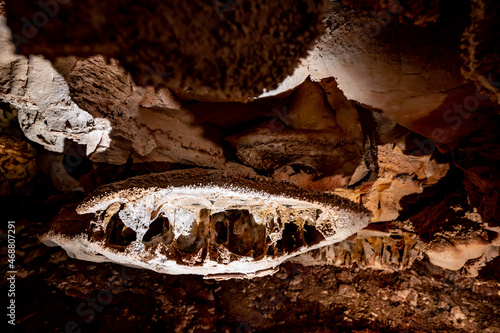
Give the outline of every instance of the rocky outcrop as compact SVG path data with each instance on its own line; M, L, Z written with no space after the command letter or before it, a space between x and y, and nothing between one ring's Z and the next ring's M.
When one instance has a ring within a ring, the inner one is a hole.
M340 186L347 185L350 179L362 157L363 147L362 133L358 114L353 104L347 100L338 89L334 80L325 81L319 84L306 80L289 98L289 102L281 103L267 112L273 118L249 130L231 136L226 139L236 151L236 155L242 163L256 169L272 172L275 179L286 180L299 185L320 190L331 190Z
M37 240L43 224L38 213L43 204L31 205L26 211L36 215L36 223L29 219L20 219L16 222L18 247L17 260L21 262L16 279L16 286L19 291L17 300L27 304L34 299L45 299L46 306L24 306L17 309L19 319L15 327L25 327L27 331L36 331L42 324L45 331L55 332L64 331L68 322L84 331L96 327L114 331L137 325L144 330L171 330L208 332L219 331L281 330L284 326L287 331L324 331L326 326L331 330L363 332L460 331L494 333L500 331L500 324L497 319L498 314L500 285L494 277L494 272L498 273L498 264L490 266L482 277L475 278L463 277L458 272L440 268L426 261L416 261L410 269L393 272L330 266L305 266L295 263L284 263L276 274L253 279L219 281L196 275L170 275L107 263L97 264L69 258L61 248L48 248ZM89 301L102 309L93 317L77 315L77 309L92 310ZM54 306L65 306L68 311L54 311ZM94 318L89 324L84 320ZM2 287L7 285L4 278Z
M42 54L52 60L62 56L93 56L98 54L117 59L132 75L136 84L140 86L165 86L170 88L194 90L195 94L206 95L225 100L242 100L259 95L265 89L272 89L288 75L292 73L300 58L305 57L308 50L323 30L322 18L328 2L322 0L308 1L304 0L279 2L262 0L256 1L168 1L149 0L139 3L132 1L70 1L54 0L47 3L34 0L8 1L9 26L13 29L15 44L23 54Z
M477 276L479 271L489 262L499 255L500 235L500 229L491 225L488 220L484 219L476 208L471 205L471 201L463 188L462 180L457 175L457 170L443 180L439 184L425 190L416 201L417 196L409 200L405 200L406 213L404 217L407 224L411 225L412 229L425 244L425 254L433 264L447 269L460 271L464 276ZM441 200L435 200L437 196Z
M2 54L0 68L2 78L7 78L0 87L0 100L15 109L22 130L28 139L53 152L67 152L71 141L86 147L86 154L92 161L123 165L131 157L135 163L158 162L188 164L209 167L221 167L225 161L215 130L201 123L194 114L181 108L178 102L167 90L154 91L135 86L127 72L117 65L115 61L107 62L101 57L79 60L74 58L60 59L54 64L58 71L54 69L50 62L38 56L24 57L14 55L14 47L10 41L8 29L2 24Z
M372 1L354 2L344 2L366 11L354 11L335 2L326 19L327 29L308 56L283 87L290 91L301 83L307 71L312 81L319 81L325 78L334 78L347 98L357 102L372 110L379 110L399 124L427 138L416 142L422 149L435 150L434 143L441 151L448 151L456 146L459 139L471 133L488 122L493 104L488 98L497 81L496 76L498 60L493 49L481 51L496 42L483 40L481 36L495 36L484 31L496 31L493 15L481 20L481 11L488 10L477 2L472 10L473 22L469 27L468 6L464 3L445 3L439 6L439 1L414 1L410 2ZM489 87L486 91L475 86ZM463 71L464 77L459 72L464 63ZM459 47L465 48L462 55ZM461 40L462 32L467 28ZM475 59L479 54L483 58Z
M87 155L106 149L109 145L109 133L111 129L107 120L103 119L96 119L76 105L70 98L67 84L63 77L54 70L50 62L40 57L34 56L27 58L14 54L14 46L11 42L10 32L5 25L5 18L0 17L0 42L1 46L0 67L0 75L2 79L0 87L0 101L8 105L15 110L21 128L28 139L41 145L48 150L56 152L63 152L68 139L87 146Z
M382 27L373 17L341 7L331 10L327 17L327 31L314 48L307 60L311 79L316 82L326 77L333 77L347 98L372 108L380 110L403 126L432 140L442 149L455 146L459 138L470 133L479 127L485 111L490 105L486 97L478 93L474 84L468 82L460 74L461 63L459 50L460 40L453 36L453 31L459 30L462 15L458 13L452 17L442 18L441 23L448 27L447 34L440 34L436 27L423 28L399 23L394 20ZM369 29L374 22L379 29L373 31Z
M249 277L269 274L275 271L277 265L295 255L343 240L369 223L369 217L364 210L350 202L334 195L304 190L285 183L278 183L261 177L252 179L220 172L193 169L137 177L101 188L76 208L63 209L42 239L45 244L62 246L71 257L98 262L110 261L130 266L145 268L168 274L201 274L206 276Z
M498 6L492 0L389 0L331 1L324 34L307 58L306 51L321 29L317 12L323 1L162 1L31 0L9 1L9 22L17 28L12 38L3 18L5 1L0 0L0 210L10 232L3 232L1 270L11 277L0 281L0 289L14 292L16 331L84 332L147 331L184 332L323 332L500 332L500 221L499 217L500 141L496 82L498 69ZM21 56L15 49L50 53L50 61L38 55ZM56 56L78 52L87 58Z
M470 276L477 276L480 269L496 257L500 256L500 229L491 229L483 221L480 215L475 210L471 212L464 211L461 207L453 207L456 213L453 223L448 223L437 232L433 233L433 240L427 244L425 252L431 262L436 265L447 269L454 270L463 269L465 273ZM461 214L464 217L458 218Z
M500 117L497 117L486 126L460 141L460 145L454 152L454 162L464 173L465 178L464 182L471 205L476 208L483 218L485 222L493 226L500 227L500 158L498 154L500 147L500 135L497 130L500 123Z
M80 191L88 193L94 186L141 174L195 166L231 172L233 185L244 179L272 179L284 189L299 187L348 198L370 211L379 230L367 229L338 244L304 256L311 262L394 270L406 268L424 253L433 264L474 276L497 255L498 199L497 134L495 75L498 59L489 44L496 23L482 14L497 7L485 0L473 1L470 26L468 20L469 10L462 1L449 13L450 2L426 1L405 2L365 1L356 4L357 11L334 2L325 20L326 32L306 58L306 49L321 31L321 1L295 4L254 2L223 4L192 3L181 8L177 4L96 2L66 3L55 0L33 4L24 14L35 18L33 23L12 18L13 36L0 17L0 125L4 146L1 157L3 189L26 185L35 169L34 152L21 136L41 146L37 158L38 168L50 176L55 187L61 192ZM103 188L96 201L124 197L81 216L69 208L53 223L62 229L48 238L85 258L84 246L94 247L93 260L104 260L95 253L107 253L109 259L149 268L142 260L166 260L153 269L164 272L239 273L255 274L263 267L274 267L287 257L310 249L320 237L333 241L335 235L318 232L316 223L283 223L287 214L301 221L312 216L308 206L296 197L292 203L304 211L281 212L291 207L281 208L270 213L282 228L275 232L252 210L271 202L281 202L283 193L254 194L258 204L215 207L204 198L229 193L225 201L245 200L235 189L220 188L207 190L196 183L184 193L161 189L136 190L162 175L128 179L118 196L114 185ZM145 10L146 4L154 5L172 25L190 14L200 15L214 9L217 22L206 22L206 28L191 31L185 21L162 34L147 34L158 30L157 15ZM171 194L196 197L203 203L196 211L159 200ZM134 23L141 24L148 18L151 24L138 32L144 45L125 35L134 25L115 31L135 9ZM437 206L428 198L441 195L455 176L458 204L447 196ZM68 22L87 24L84 29L65 30L50 41L46 38ZM99 20L100 13L123 8L115 20ZM21 52L44 52L52 61L31 54L28 58L15 53L16 46ZM239 25L261 6L255 25ZM78 152L78 171L66 164L76 148ZM39 23L48 10L58 11L46 24ZM264 32L260 30L279 19L286 23ZM23 2L8 4L9 15L14 15ZM199 170L179 173L196 182ZM104 28L112 28L92 42L88 38ZM246 271L238 265L249 260L256 265ZM76 232L84 236L79 243L68 237ZM385 223L397 225L395 230L380 230ZM84 4L95 4L90 15L75 15L89 12ZM97 52L104 54L85 58L58 55L93 55ZM62 227L74 220L82 220L66 230ZM274 44L282 38L298 42ZM189 217L184 228L179 216ZM309 229L318 239L306 238ZM22 134L12 124L18 120ZM178 8L175 18L168 10ZM134 254L130 262L123 253ZM99 176L102 170L114 175Z
M127 72L114 61L108 62L102 57L94 57L84 60L74 60L70 68L63 73L69 85L72 98L77 104L95 117L108 119L112 129L110 136L115 145L106 151L93 157L95 161L119 164L125 163L129 155L135 163L158 162L174 163L221 168L225 161L220 142L221 138L216 129L205 124L192 113L181 106L179 100L166 89L153 90L135 86Z
M425 246L415 233L405 231L396 227L391 230L376 230L364 229L358 232L353 236L336 244L327 246L317 250L314 250L291 259L290 261L309 266L314 265L332 265L338 267L351 267L355 266L364 269L371 269L389 271L391 272L403 270L410 268L416 260L422 260Z
M500 103L500 47L498 43L498 31L500 31L500 23L496 18L500 13L500 9L497 3L491 0L473 0L471 3L471 24L465 31L462 38L462 47L463 51L462 56L463 63L462 72L466 78L473 80L490 99Z
M352 188L340 188L335 190L336 194L346 197L356 202L361 203L373 213L373 222L379 222L397 220L402 209L400 202L406 196L417 193L422 193L426 187L434 185L445 176L450 168L449 163L438 162L429 155L415 156L406 153L402 150L405 149L404 138L399 141L399 144L391 143L381 145L377 147L377 157L378 175L372 178L373 180L368 179ZM365 167L365 171L364 176L368 175L369 169Z
M492 242L488 238L484 239L481 235L475 235L465 234L461 236L457 235L453 236L449 234L444 236L441 234L437 234L437 239L429 244L425 252L431 262L436 265L451 270L458 270L463 268L469 276L477 276L480 269L487 263L500 255L499 247L500 241Z
M28 142L9 136L0 134L0 196L5 196L14 193L19 194L37 172L37 167L35 159L36 155L36 151Z

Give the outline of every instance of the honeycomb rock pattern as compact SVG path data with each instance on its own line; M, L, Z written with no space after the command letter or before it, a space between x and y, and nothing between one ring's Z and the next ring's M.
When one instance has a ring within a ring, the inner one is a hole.
M66 207L52 223L41 239L45 244L62 246L70 256L80 259L99 262L109 261L170 274L200 274L210 277L217 276L222 278L259 276L272 273L279 264L295 255L341 241L366 226L370 220L366 210L356 207L351 201L336 196L303 189L284 183L275 182L263 177L247 178L238 178L226 172L191 169L135 177L127 180L102 187L77 207Z

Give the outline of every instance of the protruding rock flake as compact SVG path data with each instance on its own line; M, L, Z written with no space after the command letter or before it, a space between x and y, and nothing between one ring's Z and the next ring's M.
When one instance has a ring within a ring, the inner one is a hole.
M476 211L464 212L464 218L474 223L472 226L465 226L458 223L450 226L451 230L441 230L433 235L434 239L426 245L425 253L433 264L451 270L462 270L465 276L477 276L480 269L487 263L500 255L500 228L487 226Z
M144 268L167 274L192 274L252 277L256 274L272 273L279 264L296 255L344 240L367 225L371 219L366 210L345 199L329 194L325 194L262 178L237 178L229 173L191 169L136 177L122 182L111 184L99 189L76 208L67 208L74 219L68 222L66 209L62 211L42 237L42 241L50 245L59 244L74 258L99 262L110 261L125 265ZM75 227L83 232L74 232Z
M251 1L187 1L178 0L165 2L152 0L142 1L108 1L62 2L56 4L60 15L52 15L43 29L37 30L37 35L24 44L23 18L32 17L43 10L45 3L33 0L8 1L6 5L10 25L18 39L18 49L24 54L41 54L50 59L71 55L86 57L98 54L119 60L131 74L137 85L173 88L182 91L194 91L195 95L215 99L244 101L260 95L265 89L270 90L276 88L280 82L293 72L296 66L324 30L323 17L329 1L323 0L289 0L277 2L265 0ZM116 19L105 20L108 16ZM66 25L71 22L71 28Z

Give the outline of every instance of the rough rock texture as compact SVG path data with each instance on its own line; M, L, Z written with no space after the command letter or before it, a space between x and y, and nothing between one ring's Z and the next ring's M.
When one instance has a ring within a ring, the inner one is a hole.
M362 156L362 134L357 112L353 104L346 100L344 96L338 89L334 81L326 81L319 84L307 80L289 97L289 101L272 108L270 115L274 115L272 119L261 124L252 129L231 136L226 139L236 151L236 155L242 163L256 169L274 173L273 177L280 180L286 180L304 186L321 190L330 190L343 185L347 185Z
M241 100L258 95L265 89L272 89L287 76L292 73L300 58L304 57L323 29L322 14L327 4L325 0L305 1L249 1L245 0L231 1L164 1L150 0L139 3L132 1L55 1L50 9L35 0L7 2L7 11L10 26L13 30L16 45L23 54L42 54L53 60L61 56L92 56L98 54L117 59L130 71L137 85L165 86L180 89L188 88L202 95L207 94L224 99Z
M290 91L302 83L307 72L314 82L333 77L347 98L360 103L369 108L383 111L386 115L400 124L430 139L440 150L447 151L456 146L458 140L488 122L489 115L494 114L487 90L481 89L483 85L491 90L493 85L498 85L495 78L498 61L494 49L488 49L487 53L480 50L496 43L481 40L482 36L495 36L495 21L492 15L480 22L469 25L469 7L465 2L453 3L445 0L440 6L440 1L415 1L402 3L381 1L355 2L355 8L374 9L369 13L350 10L335 2L326 19L327 29L308 56L296 70L296 74L287 78L286 90ZM481 20L480 12L485 9L478 4L472 13L475 21ZM460 73L460 69L465 62L464 77ZM418 142L423 147L429 147L426 142ZM283 90L278 90L268 95L278 94ZM464 28L468 29L460 41ZM398 22L410 20L411 24ZM473 72L481 64L477 74ZM474 79L475 85L466 79ZM428 21L439 23L427 25ZM460 47L466 49L461 55ZM482 59L475 59L478 53ZM497 10L492 3L492 11ZM485 73L486 65L490 72Z
M275 170L287 165L294 166L316 173L321 176L335 173L349 177L353 172L359 162L361 155L359 142L345 144L330 131L297 131L285 129L281 132L277 133L265 126L228 139L237 150L238 158L245 164L257 169L266 170ZM310 148L311 144L316 147L312 152Z
M49 61L32 55L29 59L22 56L14 55L14 46L10 41L10 32L5 24L5 18L0 17L0 42L1 46L0 67L1 80L0 81L0 101L16 111L20 126L27 138L43 146L49 150L63 153L67 139L87 145L87 155L103 149L109 146L109 121L102 119L95 119L87 112L78 107L70 98L67 84L63 77L54 70Z
M333 265L337 267L351 267L355 266L365 269L372 269L388 271L400 271L410 268L416 260L422 260L425 246L415 233L405 232L404 229L395 228L391 230L374 230L366 229L359 231L356 235L338 243L305 253L291 259L291 261L307 266L318 265Z
M304 60L302 60L296 67L292 75L289 76L280 83L276 89L266 91L262 94L257 97L262 98L273 96L285 96L295 89L298 86L304 82L309 76L309 72Z
M368 180L358 184L353 188L342 188L335 190L336 194L346 197L356 202L361 203L373 213L373 222L391 221L397 219L402 209L400 202L402 198L411 194L419 193L423 192L425 187L434 185L447 174L450 167L448 163L441 163L432 159L430 155L416 156L405 154L400 147L405 147L404 142L399 141L399 145L394 143L390 143L383 145L377 147L377 157L378 175L374 181ZM364 173L360 177L368 175L369 170L366 167Z
M14 192L19 192L26 186L37 171L37 166L35 161L36 151L29 143L6 135L0 135L0 195L4 196Z
M201 123L196 116L181 108L174 97L166 90L154 91L135 86L127 73L112 60L109 64L101 57L90 58L86 60L68 59L59 59L54 65L59 72L54 69L49 61L33 55L29 59L13 54L14 47L9 41L9 30L2 23L1 30L2 56L0 62L1 77L9 79L0 82L0 101L9 105L16 110L21 128L28 139L41 145L48 150L59 153L66 152L71 142L86 146L86 153L93 161L117 164L125 164L130 156L135 163L151 162L181 163L209 167L222 167L225 161L216 130Z
M477 227L469 227L459 224L453 226L453 230L444 232L437 232L433 235L435 239L429 243L425 252L433 264L451 270L457 270L462 268L468 263L466 270L470 275L475 276L478 274L479 268L500 255L500 234ZM481 217L477 213L468 218Z
M492 226L500 226L500 157L497 155L500 148L500 134L497 129L500 124L500 117L496 117L486 126L467 137L461 140L460 145L454 152L454 161L457 166L464 171L465 177L464 183L468 193L468 197L472 206L477 208L484 220Z
M450 270L459 271L462 276L476 277L482 269L500 255L500 228L488 226L475 209L471 209L464 197L460 198L455 195L449 195L441 202L421 208L419 212L404 221L398 220L391 222L372 224L342 242L303 254L290 260L305 265L331 265L339 267L358 267L364 269L368 268L389 271L395 271L407 269L416 261L422 260L424 256L434 265Z
M402 203L406 208L406 213L402 217L411 228L426 245L424 251L432 263L448 269L460 270L461 274L469 276L477 276L482 267L499 255L500 235L500 228L491 226L488 220L484 219L470 203L461 180L455 171L433 187L427 189L419 195L410 196L403 199ZM440 196L441 200L435 200L436 195Z
M318 81L326 77L334 77L346 97L369 107L381 110L388 116L400 124L432 140L444 149L448 146L453 147L460 137L478 128L484 119L483 114L490 105L486 97L477 93L475 85L465 80L460 73L461 62L459 49L460 41L453 32L460 32L460 25L464 14L458 9L441 20L447 31L437 27L424 28L393 22L382 27L373 17L337 6L328 13L326 34L321 38L307 59L310 74L312 81ZM379 29L373 32L368 28L375 23Z
M83 60L71 60L71 67L61 62L61 69L69 85L72 98L77 104L95 117L109 120L112 130L109 135L114 145L104 152L92 157L95 161L119 164L124 164L130 155L135 163L148 162L159 162L178 163L209 167L222 167L225 161L220 144L220 136L215 128L205 125L192 113L181 107L180 103L168 90L162 89L158 90L136 87L127 72L113 61L109 63L99 56Z
M495 333L500 331L497 315L500 304L500 286L492 274L496 266L492 266L479 278L462 277L459 272L442 269L426 261L414 263L410 269L391 273L373 270L360 270L327 266L315 267L289 263L283 265L276 275L246 280L215 281L192 275L174 276L125 267L110 263L94 264L69 258L61 248L48 248L36 240L48 216L41 217L39 207L58 209L54 200L43 203L29 203L37 212L37 223L32 220L33 214L26 210L17 218L19 267L16 282L17 292L16 303L25 305L17 308L16 331L38 331L43 322L43 330L54 332L64 331L67 324L72 322L84 332L135 331L135 327L148 331L225 332L354 332L358 333L437 332L478 332ZM7 280L2 279L0 292L7 293ZM95 303L100 311L94 310L89 302L97 299L106 301ZM1 268L6 269L6 252L2 252ZM43 300L45 305L41 307L35 300ZM18 202L19 207L27 207Z
M263 178L247 179L221 172L193 169L137 177L99 189L76 208L64 208L41 239L46 245L63 247L71 257L98 262L111 261L134 267L146 268L167 274L201 274L206 276L251 277L273 273L279 264L295 255L343 240L369 223L369 216L350 202L334 195L304 190Z
M392 20L392 15L396 16L396 19L402 22L408 22L416 25L420 25L424 26L430 23L436 23L440 16L440 3L446 1L438 0L414 0L410 1L388 0L342 0L342 3L357 9L367 11L378 20L385 22Z
M492 99L500 103L500 47L497 41L499 36L500 27L500 23L497 18L500 14L500 9L498 5L495 1L487 0L474 0L470 2L472 7L471 16L471 24L463 34L462 43L463 52L462 57L464 64L462 71L465 77L474 81L478 87L481 87L483 92Z
M51 63L38 56L17 56L3 17L0 26L0 179L11 193L0 198L2 217L16 226L16 331L53 331L108 332L112 331L237 332L500 332L497 317L500 307L499 129L496 77L498 71L497 4L486 0L347 1L349 9L334 1L326 22L327 33L281 85L282 57L293 63L296 54L282 54L280 49L301 49L305 38L296 42L283 35L289 45L273 45L276 54L264 60L274 65L269 73L229 85L183 89L173 76L174 89L161 88L168 68L146 67L148 88L139 86L119 62L102 56L53 58ZM97 19L95 9L113 7L114 0L81 10L79 21L94 20L91 24L58 31L58 37L82 36L59 43L50 52L83 45L82 54L97 45L84 38L90 30L103 25L123 25L123 32L108 31L97 42L115 36L114 45L133 45L132 29L147 43L203 24L211 30L210 17L161 29L166 33L142 37L156 27L156 22L137 28L145 12L133 14L138 21L123 23L122 18L145 5L125 1L126 10ZM202 82L207 74L215 81L232 78L216 76L233 66L246 75L267 69L255 63L235 63L232 50L222 49L194 58L183 58L182 67L196 73L195 62L219 57L215 66L202 68L202 75L184 82ZM229 28L261 2L207 1L204 7L225 5L220 26ZM251 40L250 53L268 52L267 42L259 49L261 35L245 35L266 18L264 14L216 37L240 35L238 41ZM207 32L199 29L169 48L154 47L155 54L173 58L212 41L206 40L181 48L190 36ZM34 7L59 3L63 0L37 0L16 21L41 23L44 13ZM311 14L300 5L277 2L270 5L281 9L266 24L280 18L281 11L298 12L296 23ZM58 6L59 14L38 33L41 41L52 26L75 17ZM119 54L130 65L152 49L148 45L138 45L136 50ZM261 94L253 79L259 80L264 76L273 87ZM248 87L259 98L242 102L221 102L241 98ZM3 246L0 266L7 272L8 247ZM180 7L177 20L199 2ZM82 8L87 1L70 3L67 8ZM3 280L0 292L6 296L10 284ZM172 276L167 273L196 273L204 276ZM61 244L66 250L41 244L38 236L50 245ZM238 79L246 77L230 70L227 74ZM373 213L373 223L367 225L367 213ZM96 264L67 257L93 260ZM307 23L299 33L307 34Z

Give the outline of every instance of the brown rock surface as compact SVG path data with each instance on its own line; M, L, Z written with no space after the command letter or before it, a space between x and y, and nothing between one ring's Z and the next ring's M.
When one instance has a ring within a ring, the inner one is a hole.
M28 142L9 136L0 134L0 195L3 196L8 195L14 192L20 193L36 173L38 171L35 159L36 151Z
M321 190L331 190L340 186L347 185L350 179L362 157L362 133L358 114L353 104L347 101L341 92L337 89L334 80L326 81L319 84L306 80L286 99L272 107L272 112L268 112L273 118L249 130L231 136L226 139L236 151L236 155L242 163L253 168L269 172L273 171L276 179L289 181L303 186Z
M3 219L1 271L16 270L16 331L147 332L356 332L360 333L439 332L500 332L497 315L500 311L500 182L498 98L498 5L492 0L333 1L325 21L326 34L312 45L321 28L320 1L278 2L253 1L160 2L31 0L8 1L9 24L15 27L13 44L0 1L0 205ZM50 61L38 55L16 55L16 45L22 51L39 50L50 54ZM44 17L56 4L58 12L45 25ZM6 296L12 285L4 278L0 292ZM49 245L62 245L66 251L41 245L39 237ZM366 214L372 212L374 222L367 225ZM89 57L56 57L75 53ZM39 31L26 30L31 21ZM29 33L28 43L18 44ZM113 8L113 15L100 15Z
M500 13L500 9L495 1L488 0L473 0L471 3L471 23L464 33L462 39L462 59L464 63L462 71L465 77L474 81L491 99L500 103L500 48L497 42L499 36L500 24L496 18Z
M99 155L91 156L95 161L121 164L125 163L130 154L135 163L154 162L178 163L212 167L221 167L225 161L219 142L218 134L216 130L202 123L194 114L182 108L180 102L167 90L160 90L156 91L135 86L128 73L113 61L107 63L103 57L94 57L84 60L76 60L73 64L70 71L65 74L71 93L72 99L82 108L97 118L104 118L108 120L112 129L109 135L115 146Z
M132 1L54 1L49 13L36 0L8 1L7 10L10 26L13 30L16 44L23 54L42 54L52 60L62 56L93 56L98 54L117 59L131 72L136 84L140 86L152 85L180 89L188 88L201 95L207 94L217 98L229 100L242 100L259 95L263 90L273 88L287 76L292 73L300 58L305 56L312 44L323 30L322 13L327 5L326 1L258 1L190 1L164 1L150 0L139 3ZM24 17L30 22L28 27Z
M454 151L454 161L457 166L464 171L465 177L465 185L471 205L477 208L486 223L488 223L492 226L500 226L500 158L498 154L500 147L500 135L497 130L500 123L499 117L496 117L486 126L467 137L461 140L461 145Z
M68 258L61 249L45 247L35 239L44 222L34 223L18 218L17 226L20 236L18 259L24 262L16 281L19 292L16 302L28 305L18 308L17 330L34 331L43 323L44 330L59 331L72 322L84 332L96 331L123 330L139 325L143 330L220 331L225 332L244 331L263 332L278 331L297 332L312 331L333 332L416 332L429 331L486 332L495 333L500 329L496 316L500 304L498 283L490 280L464 279L458 273L439 268L427 262L415 263L410 270L391 273L371 270L357 270L324 266L311 267L290 263L284 264L276 275L249 280L214 281L191 275L173 276L109 264L93 264ZM92 310L89 300L94 300L98 310L81 317L80 312ZM32 302L43 298L45 306ZM65 309L54 313L52 306ZM2 256L2 269L5 264L5 256ZM7 288L3 279L2 290Z
M418 156L407 155L400 147L405 147L403 142L399 140L399 144L391 143L381 145L377 147L377 158L378 174L374 181L367 180L350 189L342 188L335 190L336 194L349 198L354 201L361 203L373 213L373 222L391 221L397 219L402 209L400 202L404 197L413 194L423 192L425 188L434 185L445 176L450 168L449 163L441 163L432 159L430 155Z
M127 72L117 65L116 61L107 62L100 56L82 60L74 58L59 59L54 65L59 71L58 73L47 60L33 55L29 59L13 54L14 45L8 41L9 30L2 23L1 34L2 56L0 60L1 86L0 101L16 109L21 128L28 139L41 145L46 149L58 153L67 152L71 142L85 146L86 154L92 161L116 164L125 164L130 156L135 163L156 162L195 165L209 167L222 167L226 160L220 145L222 138L216 129L201 122L194 114L182 108L179 101L167 90L161 89L157 91L135 86Z
M277 265L298 254L340 241L366 226L371 219L364 209L347 200L334 195L303 189L261 177L243 177L235 173L191 169L135 177L100 188L77 207L64 207L40 238L46 245L63 247L71 257L100 263L110 261L128 266L144 268L167 274L199 274L210 277L222 278L263 276L275 272Z
M460 56L460 36L468 21L466 6L447 4L448 12L439 19L440 25L421 27L397 22L395 15L388 12L387 20L378 20L370 15L357 12L338 5L327 14L327 29L325 35L321 37L307 59L310 76L313 81L319 81L324 78L334 77L346 97L370 108L380 110L403 126L434 141L440 149L446 150L454 147L459 139L475 130L488 121L486 115L492 105L485 95L479 94L474 84L466 80L460 73L462 62Z

